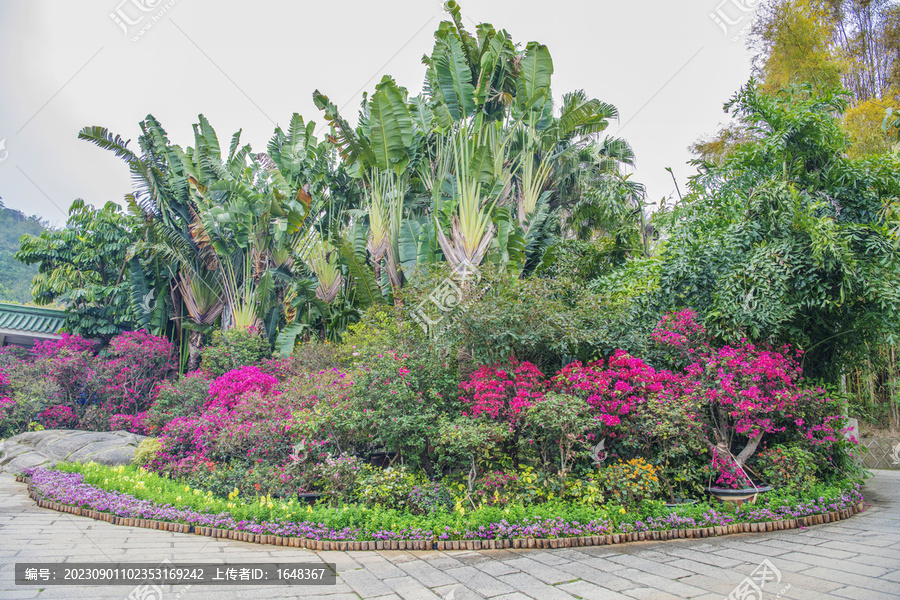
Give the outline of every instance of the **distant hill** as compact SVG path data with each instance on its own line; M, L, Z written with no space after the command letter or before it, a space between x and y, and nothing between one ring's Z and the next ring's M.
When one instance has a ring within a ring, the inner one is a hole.
M8 208L0 200L0 301L13 302L25 304L32 301L31 289L32 285L32 279L37 272L37 265L26 265L14 259L14 254L19 250L19 237L24 234L38 235L49 227L48 223L37 216L27 216L20 211Z

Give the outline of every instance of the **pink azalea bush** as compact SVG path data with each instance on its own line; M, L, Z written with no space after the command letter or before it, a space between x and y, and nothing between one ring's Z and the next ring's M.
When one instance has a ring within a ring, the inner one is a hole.
M60 339L37 342L30 350L40 368L40 376L52 381L58 388L54 398L58 403L74 407L82 407L93 401L99 392L100 380L94 355L97 343L79 336L65 333Z
M594 409L596 419L606 426L610 427L618 425L641 404L647 401L648 397L653 397L671 390L680 380L667 371L657 371L640 359L632 356L618 349L606 364L603 359L584 365L580 362L571 363L559 371L552 379L553 389L559 392L582 398Z
M16 404L14 400L8 397L0 397L0 438L9 436L18 433L16 421L14 417L14 411Z
M259 461L270 459L282 461L290 449L291 432L294 425L291 406L282 402L281 392L277 389L278 381L274 376L264 373L255 365L229 371L209 383L207 399L199 408L199 412L174 418L162 427L160 438L163 447L152 466L159 470L182 475L193 473L198 469L215 469L218 460L226 462L233 459ZM202 382L206 375L195 375L196 382Z
M37 341L31 349L31 351L37 358L55 358L64 354L77 354L87 352L93 352L98 344L92 340L88 340L80 336L67 333L63 333L59 339L41 341Z

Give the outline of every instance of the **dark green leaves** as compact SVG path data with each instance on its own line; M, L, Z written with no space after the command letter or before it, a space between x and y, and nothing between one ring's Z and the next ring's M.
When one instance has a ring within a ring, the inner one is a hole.
M522 111L542 111L545 103L550 101L550 83L553 70L553 65L549 50L546 46L535 42L529 42L526 48L526 52L521 64L521 72L517 82L517 102Z
M412 143L413 133L413 126L410 113L405 101L404 95L391 77L385 76L373 94L370 109L371 144L375 157L375 166L382 170L393 169L398 175L402 174L409 162L409 147Z

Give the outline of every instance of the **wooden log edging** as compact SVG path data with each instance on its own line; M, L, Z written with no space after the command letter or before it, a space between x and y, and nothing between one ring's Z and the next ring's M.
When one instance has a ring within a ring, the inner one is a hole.
M866 505L860 502L846 509L811 516L775 521L734 524L701 528L677 529L562 538L531 538L472 540L398 540L334 541L280 536L152 520L121 517L91 509L63 504L42 499L33 488L29 477L17 475L15 481L27 484L28 494L39 507L120 525L199 535L230 540L306 549L315 551L446 550L541 549L569 548L618 544L630 542L704 538L744 533L771 532L807 527L844 520L864 511Z

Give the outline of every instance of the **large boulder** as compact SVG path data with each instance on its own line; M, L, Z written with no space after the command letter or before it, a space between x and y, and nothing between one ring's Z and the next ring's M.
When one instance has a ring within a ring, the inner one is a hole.
M125 431L107 432L98 432L74 430L46 430L19 434L0 442L0 470L16 474L27 468L32 468L43 465L55 465L58 461L79 462L95 462L108 465L129 464L136 447L146 437Z

